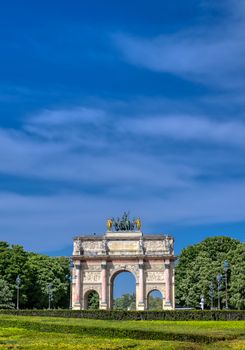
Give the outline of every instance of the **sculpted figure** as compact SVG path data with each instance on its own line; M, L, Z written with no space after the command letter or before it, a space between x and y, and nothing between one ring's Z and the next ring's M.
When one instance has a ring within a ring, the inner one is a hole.
M137 218L135 222L136 224L137 230L140 231L141 229L141 222L140 218Z
M117 220L113 219L113 223L115 231L119 231L120 229L120 219L119 218L115 219Z
M107 221L107 225L108 231L111 231L113 228L116 232L119 231L132 231L136 228L139 232L141 229L141 222L140 218L134 219L132 222L129 217L129 212L124 212L124 213L121 219L120 218L114 219L115 218L109 219Z
M112 219L108 219L107 222L107 230L110 231L112 230L112 226L113 222Z
M131 227L130 222L130 221L127 217L125 224L127 232L128 231L130 231L130 225Z
M130 223L130 230L133 231L134 231L135 227L135 219L133 219Z

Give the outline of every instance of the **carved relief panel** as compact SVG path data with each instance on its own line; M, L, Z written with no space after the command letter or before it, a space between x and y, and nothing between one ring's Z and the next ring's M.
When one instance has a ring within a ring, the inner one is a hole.
M159 253L163 252L164 248L164 244L162 240L145 240L144 243L145 250L146 254L149 253L156 252L154 253Z
M124 255L129 255L133 253L134 253L135 255L138 250L138 241L135 241L125 240L123 241L109 241L108 244L110 255L114 254L118 254L120 253Z
M155 255L164 254L171 255L173 252L173 239L169 238L166 237L165 239L161 240L145 240L144 243L145 252L149 254L155 253Z
M164 282L164 274L161 270L161 272L153 271L149 271L147 272L146 273L146 281L149 282Z
M83 276L83 283L96 283L101 282L101 272L93 271L84 271Z

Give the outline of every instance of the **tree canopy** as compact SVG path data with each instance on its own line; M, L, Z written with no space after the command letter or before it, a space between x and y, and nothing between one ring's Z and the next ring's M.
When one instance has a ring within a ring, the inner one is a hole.
M136 308L136 297L135 293L131 294L127 294L129 293L122 295L122 296L115 299L114 302L113 308L119 310L135 310Z
M14 308L14 303L12 302L13 296L13 292L12 292L9 284L8 283L8 282L1 278L0 281L0 309L5 309Z
M68 258L62 257L52 257L40 254L35 254L24 250L22 246L16 245L11 245L5 242L0 242L0 273L1 279L0 283L4 285L5 290L8 290L8 303L12 305L16 303L16 279L19 274L21 279L20 290L20 308L48 308L48 284L52 283L52 292L53 296L52 305L54 307L69 307L69 281L66 277L69 273L69 263ZM0 303L2 303L1 298L0 294Z
M217 274L223 274L220 293L222 308L225 304L225 281L224 262L226 259L229 263L229 268L227 272L228 292L228 306L231 308L245 309L245 244L229 237L222 236L218 236L205 239L200 243L188 247L183 249L179 257L175 271L176 297L176 304L180 306L186 306L195 307L199 306L201 294L204 296L206 306L211 307L210 284L213 283L214 289L214 306L217 306L218 293L217 288Z

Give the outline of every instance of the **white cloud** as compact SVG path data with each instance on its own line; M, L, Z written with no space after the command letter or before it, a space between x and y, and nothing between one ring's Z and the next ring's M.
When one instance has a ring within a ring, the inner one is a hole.
M0 129L0 173L28 179L34 184L36 180L44 182L52 180L55 185L52 195L41 196L35 192L31 195L25 194L22 188L16 193L0 192L0 202L1 220L0 225L1 239L24 244L28 249L57 250L63 245L70 244L72 234L89 232L93 230L103 232L105 219L109 215L117 215L129 208L132 214L143 216L145 224L144 231L150 231L156 222L193 224L194 223L212 223L244 220L244 181L236 182L232 180L232 172L236 169L243 171L243 159L240 155L244 149L244 126L242 122L214 121L207 117L198 115L163 115L153 112L152 117L136 115L130 118L114 118L114 114L104 109L96 110L95 117L90 124L89 116L94 114L95 109L81 108L76 109L52 111L51 116L55 115L54 124L47 116L50 112L39 113L38 117L28 118L20 130ZM80 124L80 115L73 112L88 111L88 118L84 115ZM224 165L226 174L231 174L229 181L225 182L223 173ZM183 140L190 148L190 152L182 149ZM207 146L199 149L195 146L201 141ZM208 181L201 181L202 176L209 177ZM59 124L59 112L62 118ZM37 128L33 132L30 127Z
M245 123L238 121L213 120L210 118L200 116L176 115L171 116L157 116L134 119L133 121L129 122L122 121L120 127L122 129L133 133L145 135L151 137L161 136L169 139L173 139L176 141L187 141L191 142L214 143L229 146L233 145L234 146L245 147Z
M198 26L172 34L162 35L149 39L139 37L120 34L115 36L115 44L121 51L126 59L133 64L142 66L160 72L166 72L182 76L186 79L202 82L206 84L217 84L224 87L244 86L245 70L245 63L243 58L245 53L245 11L244 4L239 1L229 1L230 16L226 17L225 21L214 26Z
M79 108L63 109L44 110L34 117L29 120L30 125L36 125L45 127L50 126L59 126L72 125L95 124L100 123L104 120L105 116L103 111L98 109L94 109L83 107L77 107Z
M122 197L112 198L105 196L79 194L74 195L36 196L25 196L9 193L0 193L1 227L1 240L6 240L12 243L24 244L27 249L42 250L58 250L64 246L71 245L72 237L79 234L90 234L94 232L101 234L105 233L105 225L107 216L118 216L125 210L130 210L132 216L137 215L141 216L143 220L143 232L153 233L152 229L157 222L164 229L164 225L171 224L185 225L227 223L245 220L244 208L245 202L245 185L244 181L229 184L223 183L208 186L194 187L189 190L174 192L163 198L156 195L148 196L140 201L133 196L127 199Z
M42 180L62 181L79 185L94 186L105 186L111 194L110 188L114 188L115 193L119 193L118 188L122 188L122 193L127 188L130 193L132 186L143 186L146 190L189 188L197 178L205 174L207 165L205 161L201 164L197 160L201 158L208 159L209 168L213 166L215 170L222 160L218 158L215 148L194 153L190 159L181 150L181 144L184 142L192 147L200 143L215 146L235 147L244 149L245 139L245 126L243 122L219 121L197 115L169 115L163 116L155 114L151 117L147 116L141 117L115 119L104 110L90 110L86 108L78 108L64 111L60 110L52 111L51 116L55 115L55 124L48 118L46 112L38 114L24 124L22 130L17 131L5 129L0 130L0 160L0 173ZM87 128L87 122L92 114L97 121L97 116L104 116L98 123L94 124L92 119L92 128ZM83 111L85 123L77 125L77 117L80 123L80 113L74 115L74 110ZM173 140L180 147L178 151L167 151ZM226 153L226 163L232 163L237 158L234 154L228 158L228 153ZM64 127L57 127L59 112L61 116L60 124ZM38 130L31 131L30 125ZM84 115L88 110L88 117ZM40 115L44 116L42 121Z
M148 187L155 187L159 186L167 188L188 186L191 178L198 173L189 166L178 164L173 161L169 163L168 159L163 158L159 161L153 153L143 154L136 148L130 149L134 146L125 135L120 133L113 123L108 123L107 129L101 131L101 124L92 128L84 130L83 126L78 126L70 121L69 127L57 128L55 124L50 127L49 121L38 121L38 136L43 135L40 140L35 131L31 132L29 125L36 125L36 116L20 131L0 130L0 142L2 146L0 150L0 173L37 179L73 182L73 184L114 186L119 184L123 187L138 185ZM70 115L67 110L64 114L61 110L61 119L64 124L68 123ZM108 129L114 129L113 136L107 137ZM58 118L59 110L54 115ZM156 176L163 173L165 176ZM103 115L102 111L99 115Z
M41 152L42 146L40 143L40 149L35 149L29 148L24 151L24 157L17 158L20 152L5 153L8 160L0 164L0 170L2 173L28 177L28 178L58 181L65 181L69 183L85 185L89 186L98 185L112 186L121 184L122 187L130 185L143 185L152 187L161 186L166 188L188 186L188 179L191 178L193 171L186 166L174 164L167 164L164 160L160 163L152 156L130 154L132 155L125 155L120 151L120 153L111 155L92 155L80 153L75 154L70 152L55 149L48 152ZM156 174L161 174L164 173L163 177L156 176ZM153 177L155 179L152 184Z

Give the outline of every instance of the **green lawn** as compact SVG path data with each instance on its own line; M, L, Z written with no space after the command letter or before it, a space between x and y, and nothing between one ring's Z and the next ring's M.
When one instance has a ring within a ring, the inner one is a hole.
M184 349L203 349L209 350L214 349L221 350L232 349L236 350L245 349L245 321L109 321L101 320L62 318L18 316L14 316L0 315L0 349L45 349L49 350L53 349L103 350L107 349L114 350L133 349L137 350Z

